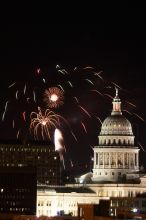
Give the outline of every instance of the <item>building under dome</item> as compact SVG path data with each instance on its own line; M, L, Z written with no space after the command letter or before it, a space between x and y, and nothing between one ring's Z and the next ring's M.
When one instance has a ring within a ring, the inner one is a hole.
M99 135L99 145L94 147L94 159L93 174L92 181L95 182L103 181L118 182L129 180L136 180L139 178L138 174L134 174L139 171L139 148L135 146L134 141L134 137L131 124L122 114L121 107L121 102L118 96L118 89L116 89L116 94L113 100L113 109L110 116L105 119L102 125L100 134Z
M116 88L116 94L113 100L113 109L110 116L105 119L102 125L100 134L98 135L99 141L99 145L94 147L93 172L91 173L87 173L77 178L75 184L70 184L63 186L59 186L61 190L59 192L58 188L52 190L51 186L46 188L38 188L37 195L37 215L54 215L62 210L66 213L72 213L77 216L78 204L82 203L87 204L99 204L99 201L103 199L110 200L111 197L123 198L130 197L135 197L140 194L146 193L146 178L144 172L140 178L139 174L139 148L135 145L134 141L134 137L131 124L122 114L121 107L121 102L118 96L118 91Z

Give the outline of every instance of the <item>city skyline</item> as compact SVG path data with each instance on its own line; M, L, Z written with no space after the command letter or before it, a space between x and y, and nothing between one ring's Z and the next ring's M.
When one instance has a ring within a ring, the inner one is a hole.
M14 124L18 120L13 118L17 108L18 114L27 112L27 108L22 110L19 105L23 108L23 103L14 102L16 94L20 89L24 91L26 85L33 94L33 88L39 87L39 96L41 100L42 95L47 88L60 84L60 81L65 87L65 104L61 107L53 110L69 120L74 134L78 135L78 128L81 132L77 139L80 139L79 143L70 135L64 122L62 130L65 135L64 139L66 143L67 151L67 160L70 161L70 166L78 167L82 164L86 169L85 165L88 164L88 170L92 153L91 147L98 144L98 134L101 125L97 118L95 123L95 116L99 117L102 121L109 115L112 108L112 99L105 94L115 96L115 86L117 85L121 88L119 93L122 103L122 109L126 107L128 111L133 112L135 116L125 112L122 113L135 125L136 136L143 147L146 143L144 136L146 130L145 121L145 108L144 104L146 88L145 87L145 63L144 65L145 54L144 50L146 46L143 35L142 40L136 31L132 30L131 34L128 35L129 39L126 38L127 29L123 32L119 30L108 33L108 28L97 29L96 25L86 26L85 24L81 26L76 26L76 31L70 28L66 29L64 24L57 29L52 25L35 25L31 27L26 25L20 28L15 25L10 27L6 30L2 31L1 50L2 55L1 64L1 72L3 80L1 84L1 119L3 116L7 100L11 110L6 112L5 118L2 122L0 128L1 133L0 138L3 139L10 138L14 139L17 135ZM70 100L74 97L79 97L81 104L89 113L89 115L81 108L77 110L77 105L75 106L73 101ZM65 69L67 73L65 77L58 74L56 66L60 65L60 70ZM83 157L80 165L76 160L77 155L85 151L84 160ZM35 106L30 104L28 112L37 111L38 102ZM63 82L73 81L76 86L67 85ZM25 127L24 132L28 128L25 123L18 122L17 124ZM95 89L105 95L103 97L99 94L90 91ZM74 76L73 70L77 67L79 76ZM102 71L97 79L94 74ZM145 152L142 157L142 163L144 163ZM84 68L91 67L94 69L88 69L88 73ZM47 79L47 84L40 80ZM44 103L40 100L39 104ZM40 68L40 74L37 73ZM130 36L133 37L131 41Z

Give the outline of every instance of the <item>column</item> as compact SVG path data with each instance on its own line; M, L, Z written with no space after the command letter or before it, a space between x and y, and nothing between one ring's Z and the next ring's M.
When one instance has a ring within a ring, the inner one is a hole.
M99 155L100 154L96 153L96 167L100 166L99 165Z
M137 161L138 163L137 158L137 153L135 153L135 166L137 169Z
M101 168L101 162L102 158L100 157L102 157L102 153L99 153L99 168Z
M103 169L105 166L105 156L104 158L105 154L104 156L105 153L103 151Z
M129 154L127 152L127 166L129 169L129 160L128 157L129 159Z
M94 150L94 169L96 166L96 152Z
M116 151L116 168L118 168L118 153Z
M111 168L111 152L109 152L109 168Z
M133 153L133 169L135 166L135 153Z
M137 153L137 168L139 168L139 153Z
M125 168L125 153L123 151L123 168Z
M131 168L130 158L131 154L129 152L128 157L129 162L128 160L129 168Z

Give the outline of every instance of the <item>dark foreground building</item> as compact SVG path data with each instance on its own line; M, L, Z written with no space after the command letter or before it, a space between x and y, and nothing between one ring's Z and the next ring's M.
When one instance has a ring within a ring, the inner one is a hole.
M9 142L11 143L8 143L0 144L0 167L28 167L26 166L32 167L36 167L37 177L37 184L58 185L62 184L61 177L61 169L59 155L57 151L56 153L54 147L51 143L33 142L25 144Z
M78 204L78 219L80 220L84 220L82 219L86 220L93 219L93 220L95 219L108 220L109 214L110 201L108 200L100 200L99 204Z
M14 213L30 215L35 215L36 213L36 204L37 186L36 173L36 169L35 169L31 167L27 168L23 167L6 167L0 167L0 213Z

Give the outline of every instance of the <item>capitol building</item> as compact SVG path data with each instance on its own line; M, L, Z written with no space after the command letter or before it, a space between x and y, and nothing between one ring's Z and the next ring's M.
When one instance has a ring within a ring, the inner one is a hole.
M116 93L112 103L113 104L113 108L110 116L109 116L103 121L100 132L98 138L99 139L98 146L94 146L94 152L93 167L92 172L85 174L77 178L75 184L68 184L64 186L38 186L37 195L37 216L44 215L52 216L57 214L58 212L63 211L66 213L72 213L73 215L77 215L77 210L78 204L83 203L94 204L98 204L100 200L104 199L108 200L112 197L135 197L139 194L146 193L146 176L140 176L139 167L139 153L140 149L135 145L135 138L133 133L132 126L128 119L123 116L121 108L121 101L118 94L118 89L116 89Z

